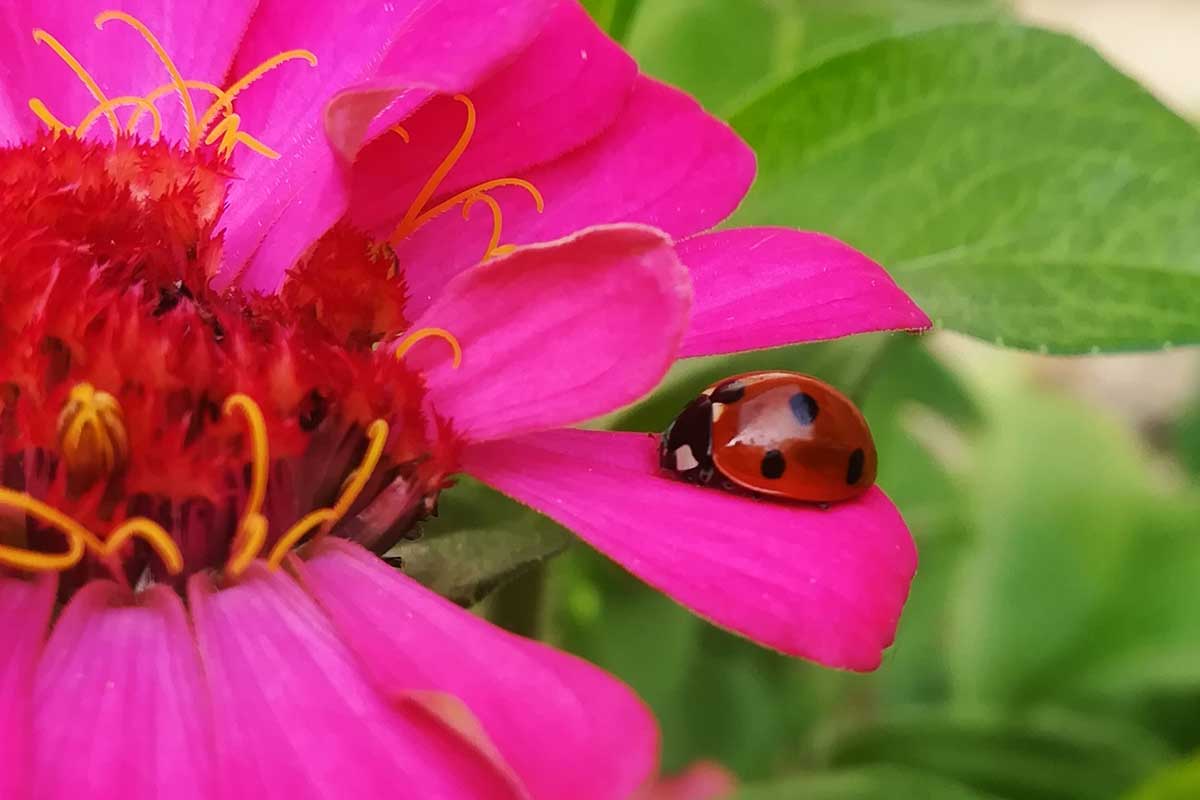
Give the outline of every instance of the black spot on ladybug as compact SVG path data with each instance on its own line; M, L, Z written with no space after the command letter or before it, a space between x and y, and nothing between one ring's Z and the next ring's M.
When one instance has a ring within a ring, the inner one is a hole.
M807 426L811 425L817 417L819 410L816 400L810 395L800 391L789 399L789 405L794 416L801 426Z
M715 403L730 404L737 402L745 395L745 386L739 381L733 381L717 388L713 393L710 400Z
M865 455L863 450L860 448L854 450L851 454L849 459L846 476L846 484L853 485L859 481L863 474Z
M783 455L780 450L773 449L766 452L761 463L761 472L764 477L770 479L779 479L783 474L786 467L786 463Z

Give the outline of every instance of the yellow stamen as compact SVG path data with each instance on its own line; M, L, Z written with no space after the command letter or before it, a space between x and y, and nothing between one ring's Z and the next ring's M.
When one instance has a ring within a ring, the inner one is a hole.
M195 148L199 138L195 109L190 93L180 72L159 41L143 23L125 12L109 10L98 14L94 20L96 28L101 30L106 22L117 20L131 27L139 33L155 53L168 72L182 102L186 118L190 150Z
M196 80L184 80L185 88L205 91L217 98L221 97L223 90L218 86L209 82ZM145 95L144 99L153 104L159 99L177 90L176 84L171 82L159 86ZM135 128L145 110L139 107L135 110L126 126L126 132L132 132ZM227 111L232 111L232 106L228 105Z
M271 568L278 568L286 556L308 533L317 528L322 528L314 537L314 541L324 535L345 516L356 501L382 458L390 428L385 420L380 419L373 422L368 429L369 447L360 465L346 479L344 489L332 508L319 509L309 513L287 531L274 546L267 561Z
M480 193L467 199L462 208L462 215L464 220L469 220L470 211L476 202L482 202L488 207L492 214L493 230L484 257L485 261L498 248L502 229L502 211L497 201L489 195Z
M53 133L65 132L70 135L74 135L74 128L64 123L55 116L45 105L39 98L30 98L28 102L28 106L39 119L44 122Z
M394 124L389 129L393 132L398 134L405 143L410 143L411 138L406 128L399 124Z
M138 517L127 520L115 529L104 542L102 553L106 557L114 554L129 540L136 536L144 539L157 554L171 575L177 575L182 572L184 565L180 550L167 531L153 521L143 517Z
M317 67L317 57L310 51L302 49L293 49L278 54L267 59L252 69L230 87L219 94L217 98L200 119L198 126L199 131L205 131L212 124L217 113L223 108L232 109L232 101L245 89L255 81L273 69L289 61L304 60L312 67Z
M259 513L245 518L225 569L225 575L231 579L239 578L260 553L265 543L268 525L266 518Z
M90 383L82 382L73 387L58 419L59 445L70 476L87 483L111 473L124 465L128 458L128 439L120 404L111 394L96 391Z
M542 213L544 209L544 200L540 192L530 183L522 179L512 178L503 178L484 182L472 188L461 192L423 213L417 218L415 226L419 227L426 222L460 203L478 196L486 196L484 193L493 189L508 186L513 186L521 188L527 191L533 199L538 213Z
M212 144L220 138L221 142L218 146L218 153L227 158L238 143L244 144L252 150L272 160L280 158L280 154L260 141L238 129L241 118L237 113L230 113L215 126L205 139L205 144Z
M33 36L35 42L47 45L59 56L84 84L97 102L103 105L109 102L108 98L95 80L71 53L52 35L41 29L34 29ZM114 136L119 135L120 127L115 112L110 108L105 112Z
M82 138L99 118L101 114L119 107L137 106L139 112L146 111L152 115L152 128L151 141L157 141L161 133L162 125L162 118L156 107L147 98L135 96L120 96L112 99L93 108L71 132L78 137ZM137 120L133 118L127 128L127 132L133 132Z
M389 242L394 246L410 234L432 219L460 203L464 204L463 212L464 218L468 218L470 207L477 202L484 202L493 214L493 231L484 259L496 254L500 247L499 242L502 220L499 204L486 193L492 190L507 186L513 186L526 190L534 200L538 213L544 212L544 200L540 192L528 181L515 178L504 178L487 181L459 193L429 209L425 207L451 170L461 158L472 138L476 127L476 111L472 102L464 95L455 95L454 99L466 106L467 116L463 130L454 146L424 184L389 238ZM407 131L403 131L402 136L408 141Z
M457 369L461 365L462 357L462 348L456 337L445 329L437 327L425 327L411 332L404 337L396 347L394 352L397 359L401 359L415 344L424 339L434 337L442 339L449 344L453 352L452 368Z
M238 577L258 555L265 541L267 528L267 522L261 511L265 498L269 464L269 447L265 421L261 410L256 402L245 394L238 393L228 396L222 410L228 417L238 410L243 416L248 426L251 450L251 476L248 500L239 521L231 555L226 567L226 574L232 578Z
M103 552L103 543L92 533L73 519L54 508L26 494L0 487L0 504L19 510L62 533L69 543L66 552L58 554L47 554L15 547L0 545L0 563L19 569L33 572L69 570L81 561L86 545Z
M463 104L468 112L463 131L455 144L447 155L424 184L393 233L390 240L394 245L417 227L416 221L421 211L467 148L473 136L476 124L476 111L473 103L465 95L454 95L455 100Z

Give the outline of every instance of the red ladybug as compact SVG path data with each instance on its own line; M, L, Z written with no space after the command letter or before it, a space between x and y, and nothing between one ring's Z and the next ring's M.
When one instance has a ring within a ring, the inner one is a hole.
M702 485L808 502L825 503L848 500L864 492L876 479L877 453L865 418L848 398L828 384L808 375L782 371L762 371L733 376L714 384L684 408L660 438L660 465L684 480Z

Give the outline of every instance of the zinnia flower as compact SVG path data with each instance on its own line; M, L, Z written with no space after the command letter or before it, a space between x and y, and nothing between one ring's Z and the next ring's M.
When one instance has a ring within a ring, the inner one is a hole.
M674 358L873 330L922 327L928 322L875 264L830 239L787 231L736 231L694 236L729 213L751 180L752 157L738 138L680 93L644 78L573 2L525 0L488 8L471 0L320 5L229 1L114 11L86 2L4 10L0 152L0 434L3 438L0 611L6 621L0 679L0 797L627 797L654 772L654 721L622 685L576 659L504 633L428 592L377 558L430 512L453 474L465 470L559 519L643 577L714 620L778 648L843 667L872 668L890 640L914 565L911 539L881 491L826 512L751 501L672 483L656 475L649 437L558 429L624 405L654 387Z

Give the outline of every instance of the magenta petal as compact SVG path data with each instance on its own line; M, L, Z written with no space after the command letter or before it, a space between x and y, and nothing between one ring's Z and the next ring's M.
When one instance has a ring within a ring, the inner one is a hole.
M282 157L272 161L241 147L232 160L239 179L230 188L225 255L243 288L265 291L275 290L297 255L345 212L349 199L349 177L324 131L326 105L341 92L387 76L399 95L401 84L454 91L467 89L534 38L548 15L548 0L522 0L506 4L502 14L473 0L346 0L331 14L325 4L262 0L239 50L233 70L239 76L267 58L287 49L306 48L318 56L318 67L310 68L302 62L285 64L254 83L238 101L243 128L279 152ZM338 141L340 150L353 149L352 143ZM227 283L235 275L222 275Z
M539 189L545 200L545 212L538 214L526 194L510 187L494 193L504 210L502 243L524 244L553 240L592 225L625 222L648 224L679 238L704 230L721 221L734 209L752 182L755 167L753 152L726 124L706 113L693 99L676 89L639 76L623 111L613 124L592 142L554 161L519 174ZM397 245L397 252L411 290L413 307L421 308L451 276L477 262L487 248L491 227L489 215L479 208L466 223L458 213L447 213L435 218Z
M221 796L287 800L305 800L330 797L367 798L402 796L418 798L508 798L520 795L485 756L432 715L418 708L398 705L377 692L367 681L353 655L336 636L327 618L290 576L255 565L238 585L218 591L206 575L194 576L188 590L200 649L211 692L214 711Z
M535 798L625 799L651 775L657 761L657 730L651 714L628 688L590 664L535 642L506 633L431 592L361 548L345 542L329 541L314 558L300 566L302 580L330 615L338 632L357 654L380 691L402 695L418 689L451 693L464 701Z
M637 74L633 60L595 25L577 2L561 2L535 40L514 60L469 93L477 112L477 126L469 146L430 201L434 203L466 188L491 179L516 176L535 165L552 160L592 139L620 113ZM364 150L355 165L351 218L362 227L388 234L462 132L466 113L463 105L447 95L433 100L403 123L411 139L409 143L394 134L381 137ZM529 203L523 197L512 202Z
M71 125L77 124L97 103L73 71L47 46L33 41L33 30L39 27L55 37L80 61L110 98L125 95L144 95L171 78L144 39L129 27L113 20L98 31L93 22L98 13L117 7L141 20L155 34L185 78L220 82L226 73L255 4L252 0L214 0L210 2L157 2L149 0L115 3L110 0L74 0L67 2L1 3L0 11L0 142L27 138L46 128L26 106L31 96L41 99L58 118ZM166 137L177 142L186 138L181 103L172 97L159 100ZM92 129L98 136L111 137L108 126L103 120ZM203 94L195 92L196 103L206 105ZM121 120L128 119L128 110L121 110Z
M194 645L182 603L174 592L162 586L145 591L133 605L124 590L113 583L97 581L85 586L72 599L55 626L38 668L35 692L34 748L35 798L151 799L165 797L204 800L214 797L214 771L211 718Z
M463 455L464 470L566 526L639 577L715 623L778 650L835 667L866 671L879 666L882 650L891 644L916 565L916 549L902 518L883 492L875 487L857 500L826 508L760 501L678 482L662 475L657 467L657 437L648 434L561 430L467 447Z
M922 330L930 327L930 320L877 263L852 248L826 235L781 228L746 228L699 235L677 244L677 253L692 275L696 295L690 325L682 347L682 356L701 356L765 348L881 330Z
M670 242L658 231L636 225L594 228L558 242L524 248L458 275L412 328L441 327L456 335L463 348L462 368L454 369L442 342L422 342L405 356L405 360L423 371L436 412L452 421L456 431L469 440L487 440L586 420L632 402L655 386L674 359L679 339L686 325L691 292L686 271L678 262Z
M56 576L48 573L30 581L0 572L0 618L3 622L3 643L0 647L0 798L24 798L29 796L32 774L32 728L33 688L36 665L55 598Z

